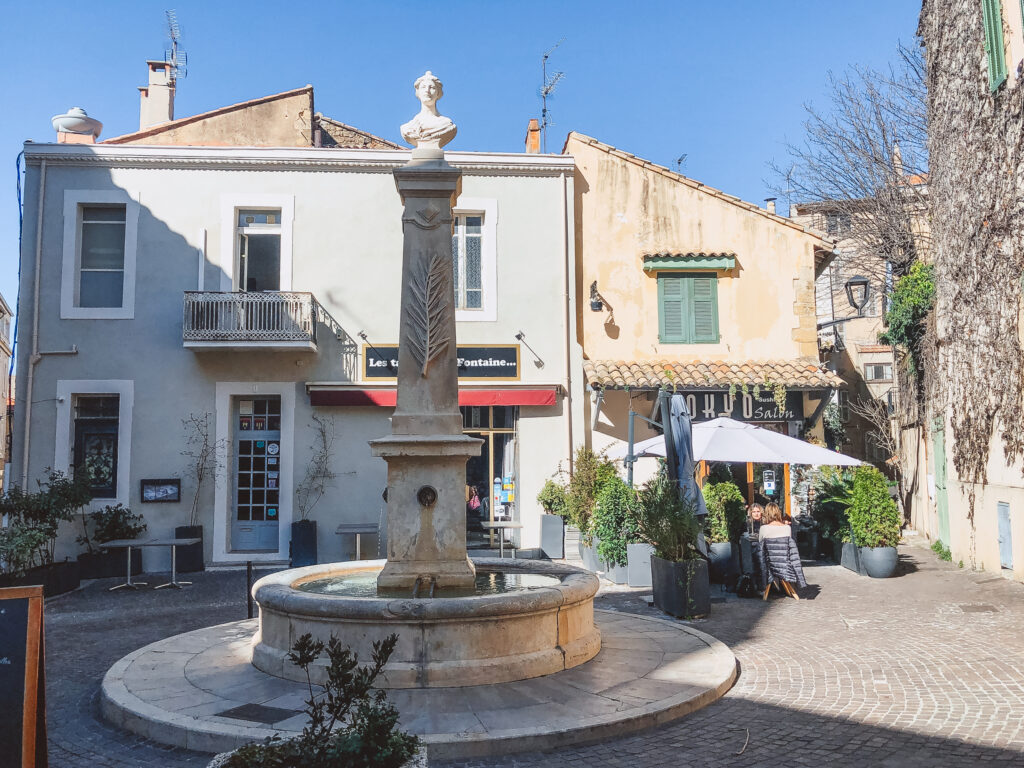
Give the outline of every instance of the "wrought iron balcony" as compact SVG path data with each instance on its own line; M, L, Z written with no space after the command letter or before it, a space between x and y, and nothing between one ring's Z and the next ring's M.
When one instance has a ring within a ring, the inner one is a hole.
M300 351L317 351L317 321L326 313L310 292L196 292L185 292L183 319L183 347L194 349L262 349Z

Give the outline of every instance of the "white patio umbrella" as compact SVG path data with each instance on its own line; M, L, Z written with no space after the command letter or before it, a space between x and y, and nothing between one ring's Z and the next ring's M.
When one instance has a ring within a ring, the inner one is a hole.
M851 457L761 427L724 417L694 424L692 436L695 460L740 463L857 466L863 462ZM659 435L634 444L634 455L638 457L649 456L665 456L664 438ZM625 458L628 446L621 446L609 451L610 458Z

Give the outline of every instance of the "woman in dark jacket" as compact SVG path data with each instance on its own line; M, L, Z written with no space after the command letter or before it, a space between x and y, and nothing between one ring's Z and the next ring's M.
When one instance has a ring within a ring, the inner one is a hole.
M773 581L782 580L802 588L807 585L796 544L790 526L782 521L782 513L777 504L771 503L766 506L763 516L763 523L759 532L759 542L761 586L766 589Z

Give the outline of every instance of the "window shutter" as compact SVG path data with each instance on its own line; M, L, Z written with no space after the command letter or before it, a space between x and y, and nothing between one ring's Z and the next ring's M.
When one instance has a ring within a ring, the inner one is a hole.
M689 279L692 285L693 309L692 313L693 323L693 329L692 340L697 343L717 343L719 339L717 301L717 277L694 277Z
M1003 33L1001 0L982 0L985 37L985 50L987 55L990 91L995 92L1007 77Z
M687 280L678 275L663 275L658 277L659 301L659 331L660 341L666 343L682 343L687 341L684 321L685 313Z

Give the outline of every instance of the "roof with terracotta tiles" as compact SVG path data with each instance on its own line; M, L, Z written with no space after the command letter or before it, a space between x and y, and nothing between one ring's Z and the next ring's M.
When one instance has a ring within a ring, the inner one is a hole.
M687 185L701 192L757 214L784 226L801 231L819 241L824 249L831 251L837 247L839 239L814 228L806 226L787 217L772 213L756 205L673 171L666 167L661 166L602 142L594 138L572 130L568 135L562 151L566 153L569 141L573 139L648 170Z
M892 353L893 349L892 346L880 344L857 344L858 351L862 353L876 353L887 354Z
M595 389L638 389L687 388L721 389L732 386L778 384L795 389L811 389L838 388L844 386L842 379L832 371L824 370L818 362L812 359L793 359L789 360L744 361L681 361L675 360L639 361L585 360L584 370L588 385Z

